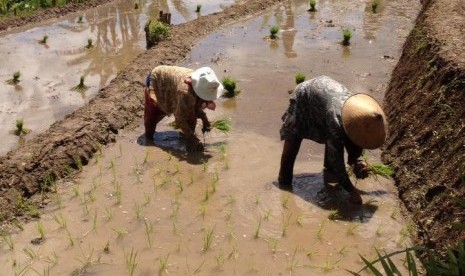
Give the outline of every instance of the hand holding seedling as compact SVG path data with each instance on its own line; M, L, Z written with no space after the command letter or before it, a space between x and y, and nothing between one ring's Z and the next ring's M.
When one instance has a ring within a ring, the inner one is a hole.
M368 177L369 175L369 169L367 163L363 160L358 160L353 166L353 171L357 179L364 179Z

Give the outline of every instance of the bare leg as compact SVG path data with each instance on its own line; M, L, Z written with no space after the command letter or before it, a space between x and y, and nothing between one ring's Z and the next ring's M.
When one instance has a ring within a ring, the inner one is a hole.
M279 176L278 180L280 187L285 188L291 188L292 186L293 170L296 158L300 148L302 140L302 138L299 138L291 140L285 140L282 154L281 158L281 162Z
M145 135L147 139L153 139L154 131L155 133L156 125L167 115L162 111L161 111L156 102L150 97L148 89L146 87L145 96L145 104L144 117Z

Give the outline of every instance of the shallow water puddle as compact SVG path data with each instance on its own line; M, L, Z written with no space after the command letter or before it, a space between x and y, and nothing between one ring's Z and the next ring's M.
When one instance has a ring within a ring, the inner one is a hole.
M231 0L207 1L196 1L203 6L200 13L195 12L196 5L191 1L140 1L140 9L134 9L134 2L119 0L112 4L106 5L87 11L82 14L77 13L66 17L58 22L45 26L40 26L2 36L0 43L0 54L2 58L2 64L0 68L0 126L0 138L4 142L0 146L0 155L5 153L18 145L18 137L11 134L17 119L24 119L24 127L32 130L30 137L47 129L51 124L87 103L101 88L109 84L116 74L145 49L145 35L143 28L148 16L157 18L160 10L172 13L172 24L178 24L194 19L198 16L220 11L225 7L236 3ZM81 75L85 77L85 84L89 88L84 91L75 91L71 89L79 84ZM7 80L11 79L17 70L21 73L20 82L16 85L7 84ZM93 48L86 49L90 38L92 42ZM46 44L38 43L47 35ZM81 15L82 22L78 23Z
M225 116L232 117L232 132L227 135L214 131L204 137L208 148L204 154L186 155L183 150L183 142L168 124L173 118L162 120L154 145L146 145L140 137L143 131L142 127L125 131L117 143L105 149L85 168L76 181L59 185L59 194L51 195L41 220L24 225L24 230L13 234L14 249L10 250L6 241L0 242L0 260L8 271L30 265L28 272L50 270L52 274L85 273L103 275L145 275L169 273L173 275L243 275L250 274L271 275L345 275L345 269L356 270L362 266L358 253L372 259L378 250L394 251L410 244L408 236L413 227L402 218L394 187L389 180L372 178L357 182L357 187L365 191L363 207L346 204L346 194L337 187L324 187L321 177L323 146L308 141L303 144L296 166L293 193L277 189L276 182L282 145L279 138L280 117L285 110L296 72L305 72L308 78L325 73L347 85L353 91L366 91L381 99L391 71L418 7L401 0L382 2L383 7L376 16L366 11L369 2L327 1L320 4L318 13L306 13L306 1L290 1L260 17L234 25L201 41L186 64L195 67L206 64L214 67L219 76L231 75L239 80L240 96L234 100L223 100L217 111L208 114L211 121ZM355 28L351 49L344 48L337 43L342 38L340 26ZM270 25L279 23L283 29L277 42L264 40ZM31 245L30 240L39 237L39 226L44 225L46 241L40 245ZM378 162L379 152L369 152L370 162Z

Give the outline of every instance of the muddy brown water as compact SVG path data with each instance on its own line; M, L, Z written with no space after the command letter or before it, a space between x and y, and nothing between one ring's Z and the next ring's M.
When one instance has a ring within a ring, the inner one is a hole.
M240 1L227 0L217 1L191 1L174 0L170 1L139 1L140 9L134 9L134 2L121 0L81 13L75 13L48 25L38 25L29 29L20 28L0 38L0 55L2 59L0 70L0 128L0 139L4 142L0 146L0 155L18 146L21 141L12 132L15 128L15 121L22 118L26 128L31 130L29 138L47 129L51 124L87 103L103 87L107 85L117 74L123 68L145 49L145 35L142 29L149 16L158 17L159 10L172 13L172 24L180 24L194 19L198 16L220 11L224 8ZM80 92L72 90L79 82L81 76L85 76L85 83L89 89ZM12 85L7 82L17 70L21 72L20 82L16 85ZM93 48L85 49L89 39L93 39ZM46 44L38 43L45 35L49 36ZM203 5L200 13L194 12L197 4ZM79 16L83 16L82 23L78 23Z
M168 124L174 119L168 118L161 122L153 144L147 144L140 137L144 130L141 126L123 132L116 143L103 149L75 180L64 181L58 185L58 193L46 196L44 214L40 220L23 225L24 230L11 233L14 248L10 250L7 241L0 241L0 260L9 274L24 269L30 274L50 270L51 275L73 274L130 275L133 267L136 275L154 275L168 273L172 275L289 275L345 275L345 269L356 270L363 266L358 254L373 258L378 250L394 251L410 245L409 234L413 226L402 217L393 183L380 177L358 181L356 186L365 191L363 206L346 204L346 194L337 187L323 188L321 171L323 147L310 141L304 143L297 160L292 193L276 188L276 181L282 145L279 139L280 118L288 103L288 91L294 87L294 73L303 72L309 77L326 74L342 82L353 92L366 92L381 100L392 69L399 55L403 41L413 23L420 4L399 0L381 2L381 10L375 16L369 12L370 1L320 1L317 14L306 13L307 1L286 1L262 16L238 23L208 36L199 42L184 65L193 67L211 65L220 76L230 75L239 80L240 95L234 100L221 99L217 111L208 113L211 120L229 116L232 120L232 130L228 135L213 130L205 139L207 149L204 154L185 155L183 139ZM337 43L341 40L341 26L353 29L352 47L346 49ZM276 42L263 39L273 24L279 24L282 29ZM45 230L46 241L38 246L29 242L38 237L41 224ZM378 162L379 153L375 151L367 153L371 162ZM60 226L60 221L66 221L66 226Z

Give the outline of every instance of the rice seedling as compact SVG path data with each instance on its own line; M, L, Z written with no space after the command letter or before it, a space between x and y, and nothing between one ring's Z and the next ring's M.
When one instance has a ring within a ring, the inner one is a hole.
M197 4L196 7L195 11L196 13L200 13L202 5L201 4Z
M80 78L79 84L72 89L78 91L83 91L87 89L88 88L85 84L85 78L86 77L82 76Z
M292 215L293 214L289 213L285 216L283 216L282 231L282 235L283 237L287 236L288 227L289 227Z
M265 221L269 221L269 218L271 213L271 209L268 209L268 210L263 217L263 218Z
M255 231L255 236L254 234L255 239L258 239L260 236L260 231L262 223L262 218L260 215L257 227Z
M209 190L207 185L206 185L204 196L204 202L208 202L210 195Z
M202 162L203 166L203 172L206 172L208 168L208 161L203 160L205 161Z
M227 76L226 76L222 78L222 83L225 90L223 96L229 98L235 97L238 93L236 90L237 84L237 80L231 77Z
M397 220L398 214L399 213L398 209L393 209L393 211L392 211L390 216L392 219Z
M306 77L307 76L303 73L300 72L296 73L295 77L295 81L296 85L297 85L305 81Z
M288 204L290 197L290 195L287 195L282 201L282 207L285 209L289 209Z
M26 264L23 267L22 265L17 263L16 258L13 262L13 268L14 276L21 276L26 275L26 274L31 267L31 263L30 262Z
M93 41L90 37L87 41L87 46L86 44L85 48L90 49L94 47L93 42Z
M205 201L204 203L201 203L199 210L199 214L203 217L201 218L205 218L206 211L207 205L207 204Z
M236 201L235 197L233 195L229 195L227 198L227 205L234 205Z
M303 217L302 215L298 215L296 219L296 224L300 226L304 225L303 224Z
M52 255L47 257L47 260L46 261L54 266L58 264L59 259L56 253L57 252L52 252Z
M139 220L142 218L142 213L140 205L138 203L134 203L134 210L136 219Z
M180 172L180 168L179 163L175 163L174 166L174 174L178 174Z
M3 234L2 239L7 245L10 250L13 250L15 246L14 242L12 238L11 234L7 234L9 235L4 235Z
M70 248L71 247L75 246L74 245L74 241L73 237L72 237L70 232L69 231L67 227L65 230L66 232Z
M83 15L81 15L78 17L78 21L76 22L80 23L83 23Z
M261 196L262 195L255 195L255 199L254 203L257 205L260 204Z
M350 224L349 224L346 234L348 235L346 236L351 236L355 235L355 233L357 230L359 226L358 224L352 223Z
M351 30L347 28L343 28L342 30L343 36L342 45L346 46L350 45L350 39L352 38L352 34Z
M124 235L128 233L126 229L122 227L118 228L112 228L112 229L117 235L117 239L119 239L123 237Z
M28 134L31 131L28 129L24 128L24 123L23 119L18 119L15 124L16 128L14 131L14 133L16 136L20 136Z
M335 269L336 269L336 265L341 261L339 260L333 263L328 259L330 258L327 258L325 262L323 267L322 268L325 273L329 272Z
M336 209L332 210L331 210L328 216L328 219L333 220L337 220L341 218L341 217L338 210Z
M107 254L110 253L110 247L109 242L108 240L104 247L103 252Z
M136 2L134 5L134 9L139 9L139 4Z
M231 259L237 260L239 256L239 253L235 244L232 247L232 249L230 253L228 254L228 258Z
M389 178L388 179L392 177L394 173L393 169L390 166L382 164L372 164L374 165L369 165L369 170L371 174L375 175L379 175L385 178Z
M316 12L316 0L309 0L309 5L310 7L308 11L312 12Z
M269 30L270 34L269 38L272 39L276 39L277 37L277 33L278 33L280 29L279 26L275 25L273 25Z
M225 259L225 257L223 251L220 251L215 257L218 270L219 268L220 270L223 265L224 265L226 257Z
M338 252L341 256L342 255L346 255L348 252L347 246L344 246L342 247L338 250Z
M116 189L114 193L114 194L116 198L116 204L119 205L121 204L122 200L122 194L121 183L117 182L116 185Z
M373 13L377 13L377 10L379 5L379 1L378 0L374 0L371 5L371 9Z
M308 251L306 254L306 256L310 259L311 259L319 253L316 251Z
M38 232L41 239L44 240L45 238L45 228L42 222L38 221L36 225L36 228Z
M168 274L168 264L169 254L164 257L160 257L159 262L159 275L163 275L161 274L166 273Z
M171 201L171 206L172 212L171 216L174 220L175 219L179 216L178 215L179 212L180 206L179 202L173 201L172 203Z
M298 263L295 257L296 257L297 249L296 247L289 263L289 268L288 266L289 270L291 276L292 275L295 269L298 265Z
M97 210L94 211L93 222L93 226L92 230L95 231L96 231L97 225L98 216L97 214Z
M20 82L21 72L19 71L15 71L13 74L13 78L11 80L12 83L15 84L19 83Z
M267 240L268 244L268 246L269 246L271 250L274 255L277 253L278 249L278 239L275 238L271 238Z
M323 222L319 224L319 227L317 232L317 236L318 240L322 241L323 235L323 230L325 225L325 221L323 221Z
M190 177L189 185L195 184L194 183L194 175L192 171L191 170L190 175L189 179Z
M376 232L376 236L380 237L382 234L382 225L380 224L377 228L375 234Z
M212 245L213 237L214 228L213 228L209 230L206 229L204 235L203 242L203 246L202 251L205 252L210 249L211 245Z
M230 221L232 217L232 211L233 210L229 209L225 211L225 219L226 221Z
M151 201L151 195L146 193L144 193L144 197L145 201L144 202L144 206L146 206L150 205Z
M24 249L23 247L23 252L32 260L36 258L37 256L37 254L29 247L25 247Z
M39 42L39 43L44 44L46 44L49 37L47 36L49 35L44 35L40 41Z
M153 231L153 227L151 223L150 223L146 220L144 220L145 231L147 240L148 246L150 249L152 246L152 239L151 235Z
M129 254L125 256L126 258L126 267L130 276L133 276L135 273L138 263L136 262L137 260L137 255L138 251L134 252L134 249L131 249L131 251Z

